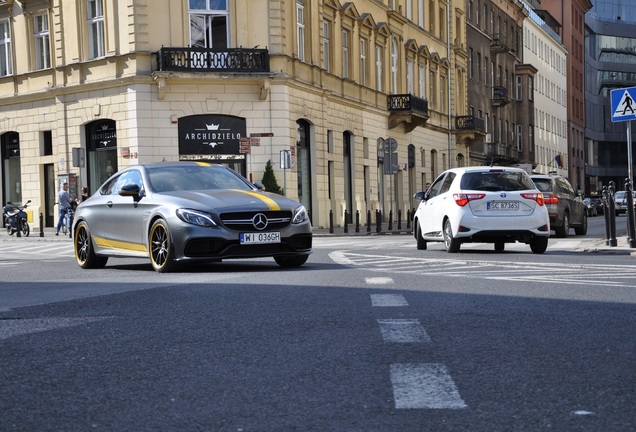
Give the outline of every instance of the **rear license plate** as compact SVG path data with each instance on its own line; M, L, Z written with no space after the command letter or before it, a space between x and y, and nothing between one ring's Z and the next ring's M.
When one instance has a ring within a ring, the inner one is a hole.
M280 243L280 232L264 232L262 233L240 233L240 244L255 244L276 243Z
M496 202L488 202L487 205L487 210L518 210L519 208L519 203L517 202L504 202L498 201Z

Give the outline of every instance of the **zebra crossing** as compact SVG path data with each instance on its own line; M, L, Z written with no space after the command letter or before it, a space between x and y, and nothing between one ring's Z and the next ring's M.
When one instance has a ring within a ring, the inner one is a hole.
M26 241L24 242L16 241L10 242L3 242L0 247L3 258L27 260L57 259L62 258L70 258L74 257L73 245L71 241L65 242L42 242Z

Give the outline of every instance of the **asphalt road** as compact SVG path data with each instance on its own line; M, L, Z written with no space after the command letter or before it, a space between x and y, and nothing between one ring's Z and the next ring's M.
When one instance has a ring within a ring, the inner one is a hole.
M302 269L282 270L270 259L203 265L178 274L159 275L143 260L113 260L105 270L81 271L69 255L44 248L41 253L0 257L0 360L2 375L0 390L0 431L166 430L245 431L541 431L630 431L636 428L636 370L634 366L636 318L636 258L626 253L588 253L558 241L543 255L532 254L527 246L509 247L502 253L475 246L450 255L436 245L419 252L409 235L351 238L316 238L314 254Z

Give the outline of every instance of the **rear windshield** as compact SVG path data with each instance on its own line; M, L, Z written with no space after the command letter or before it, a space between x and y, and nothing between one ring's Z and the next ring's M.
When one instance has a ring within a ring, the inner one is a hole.
M533 180L535 184L537 189L542 192L551 192L553 191L552 184L551 180L549 179L534 178Z
M535 189L535 185L527 174L521 171L486 171L482 172L469 172L464 174L461 179L460 188L465 190L500 191L515 191Z

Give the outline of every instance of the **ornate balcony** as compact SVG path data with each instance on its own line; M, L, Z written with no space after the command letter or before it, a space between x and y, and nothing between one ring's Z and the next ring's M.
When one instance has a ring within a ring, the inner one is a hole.
M493 53L499 53L506 52L510 51L509 41L508 40L508 36L504 34L493 34L491 38L490 48Z
M387 109L390 113L389 120L389 129L397 127L400 123L404 123L405 131L407 133L415 129L416 127L425 125L429 118L428 103L425 99L409 94L401 94L397 95L389 95L387 98Z
M457 116L455 119L455 131L456 139L460 142L464 142L469 146L477 141L484 140L486 136L485 120L474 115L469 115L467 116Z
M496 165L510 165L514 164L519 163L518 155L515 149L511 145L500 143L492 143L490 144L486 144L484 150L485 158L486 162Z
M508 90L506 87L496 86L492 88L492 105L498 107L507 105L510 101L508 94Z
M228 48L224 49L187 48L170 48L162 47L157 53L157 63L159 71L174 72L217 72L224 73L229 72L250 73L269 72L269 55L267 49Z

